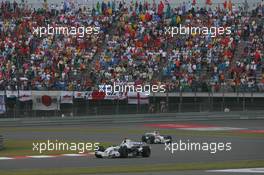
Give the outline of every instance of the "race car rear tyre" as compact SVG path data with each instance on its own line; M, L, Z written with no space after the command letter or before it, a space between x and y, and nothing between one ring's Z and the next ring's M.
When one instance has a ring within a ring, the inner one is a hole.
M142 142L147 142L147 140L145 135L143 135L142 138Z
M142 157L150 157L151 151L149 146L143 146L142 155Z
M154 144L155 140L155 137L154 136L150 136L147 140L146 143L150 144Z
M126 146L121 146L123 147L120 147L118 151L120 154L120 158L127 158L128 156L128 150Z

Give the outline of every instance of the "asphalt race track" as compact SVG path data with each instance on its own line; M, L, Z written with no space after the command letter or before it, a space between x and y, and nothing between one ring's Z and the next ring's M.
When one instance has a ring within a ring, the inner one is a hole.
M187 163L210 162L235 161L242 160L264 160L264 154L263 150L264 146L264 139L252 137L234 137L230 136L226 137L198 136L182 136L172 135L174 143L180 140L193 142L197 142L201 141L210 143L213 142L232 142L232 150L227 152L218 152L214 154L202 151L177 151L172 154L168 151L165 151L165 145L151 145L152 153L150 158L138 158L116 159L98 159L93 156L79 157L61 157L49 159L36 159L0 160L0 170L8 170L37 169L55 168L76 167L114 166L123 165L161 164L176 163ZM111 132L107 133L103 132L92 132L88 133L71 131L72 128L95 130L114 130L119 129L129 131L139 129L151 131L158 130L154 128L147 128L142 123L138 124L127 124L109 124L99 125L93 124L89 125L69 126L56 126L60 129L67 128L62 132L55 132L48 126L37 126L40 131L34 132L26 129L18 132L8 132L8 131L1 133L6 138L16 140L48 140L46 139L54 140L56 139L61 140L65 139L70 140L74 140L100 142L110 142L114 144L119 144L123 138L129 138L136 141L140 141L141 135L137 133L126 132ZM246 128L252 130L264 130L264 120L231 120L227 121L210 121L188 122L191 123L209 125L216 125L219 127L231 127ZM202 171L186 171L182 172L173 172L151 173L139 173L145 175L167 174L168 175L176 174L187 175L195 174L202 175L225 175L227 174L232 175L237 173L208 172ZM7 129L12 131L12 126ZM157 129L159 130L162 135L162 129ZM253 173L242 173L252 175Z

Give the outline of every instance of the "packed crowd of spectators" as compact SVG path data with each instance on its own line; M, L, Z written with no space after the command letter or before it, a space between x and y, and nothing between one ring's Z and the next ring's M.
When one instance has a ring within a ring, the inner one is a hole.
M78 9L72 4L57 6L52 5L49 9L48 4L44 4L43 8L35 9L29 8L29 3L19 7L16 2L12 3L8 1L1 3L0 24L0 85L1 89L19 89L26 90L30 89L39 90L82 90L92 86L89 76L86 76L89 66L98 50L101 46L104 39L104 35L111 26L113 18L108 14L102 13L92 17L88 9L84 8ZM41 37L34 33L34 29L38 27L48 26L48 25L68 28L81 26L100 27L100 34L96 35L89 35L82 38L75 35L45 35Z
M256 90L263 91L264 89L263 87L264 83L264 38L263 33L264 35L264 30L263 25L264 27L263 13L264 9L262 4L262 7L260 6L256 9L252 11L251 17L244 17L242 21L243 27L243 39L245 42L241 56L238 60L236 60L235 64L231 69L231 77L234 81L233 82L233 86L237 86L243 91L249 91L253 89L255 92Z
M220 91L224 90L231 91L255 91L264 90L264 27L264 3L250 11L245 7L233 8L232 4L227 7L213 7L209 4L202 8L190 3L183 3L176 7L172 7L167 1L151 2L133 1L129 3L113 1L98 3L91 9L87 7L78 8L71 4L63 4L59 6L44 4L43 8L35 9L28 8L25 4L22 8L15 3L2 2L1 6L0 21L0 89L66 90L85 90L97 87L101 84L110 84L114 82L134 82L138 84L166 84L169 91ZM101 27L100 35L93 35L83 38L72 36L59 35L39 37L32 33L32 27L37 26L45 26L49 24L60 24L65 26L92 25ZM165 26L192 26L209 27L216 26L231 27L232 31L230 35L219 35L215 37L197 34L172 36L165 33Z

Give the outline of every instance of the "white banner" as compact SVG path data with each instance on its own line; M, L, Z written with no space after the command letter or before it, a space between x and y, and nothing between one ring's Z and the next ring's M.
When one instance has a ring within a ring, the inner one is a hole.
M60 95L61 98L60 103L65 104L72 104L73 102L73 91L61 91L61 97Z
M7 90L6 93L7 98L17 98L18 96L18 91L13 91Z
M127 97L126 93L120 92L114 92L106 94L105 92L91 91L87 91L87 99L90 100L125 100Z
M60 99L60 92L56 91L32 91L33 101L33 110L60 110L59 97Z
M32 91L25 91L21 90L20 92L19 90L19 101L22 101L23 102L32 100Z
M0 95L0 114L2 114L6 112L5 101L5 96L4 95Z
M104 99L107 100L125 100L127 98L127 94L123 92L114 92L109 94L107 94Z
M86 99L87 97L87 92L85 91L74 91L74 98L77 99Z
M149 104L149 97L150 96L146 95L146 93L133 92L129 92L128 95L128 104Z

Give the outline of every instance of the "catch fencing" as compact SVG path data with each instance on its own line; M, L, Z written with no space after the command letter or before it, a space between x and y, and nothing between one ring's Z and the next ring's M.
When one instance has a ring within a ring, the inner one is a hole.
M259 111L264 110L264 93L173 93L161 94L157 94L149 96L149 104L128 104L127 99L121 100L116 99L114 100L97 100L77 99L73 99L73 104L60 104L60 110L51 110L47 111L43 110L33 110L32 106L34 102L30 101L22 102L16 99L6 99L6 113L0 114L0 118L19 118L30 117L34 118L39 117L64 117L85 116L108 115L136 114L167 113L201 112L207 112L252 111Z

